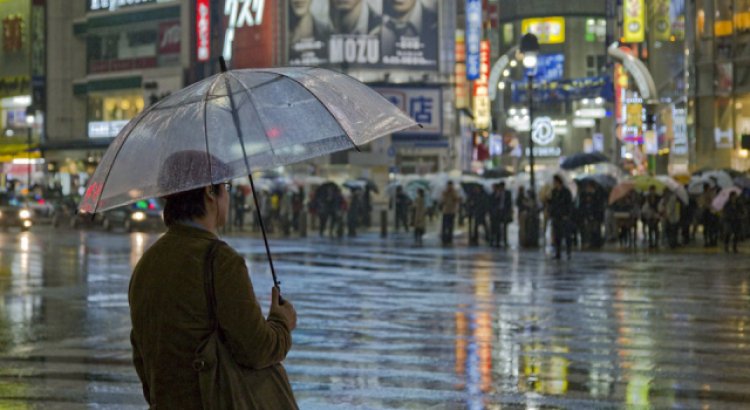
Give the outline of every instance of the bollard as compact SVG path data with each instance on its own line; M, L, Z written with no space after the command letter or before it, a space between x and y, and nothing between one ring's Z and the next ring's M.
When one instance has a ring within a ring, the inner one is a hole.
M380 220L381 224L381 238L386 238L387 236L388 215L388 214L387 210L381 210Z

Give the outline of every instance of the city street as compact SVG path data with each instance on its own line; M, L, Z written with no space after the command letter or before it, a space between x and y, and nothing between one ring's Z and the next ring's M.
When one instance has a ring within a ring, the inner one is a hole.
M572 261L554 261L540 251L493 250L483 247L439 247L434 235L426 237L424 248L414 248L408 235L382 241L374 232L355 239L306 238L271 241L284 294L294 303L300 317L292 351L285 362L301 409L385 409L408 408L459 409L540 408L736 408L750 401L748 368L750 364L750 257L716 252L632 253L615 251L574 253ZM127 291L131 268L157 235L71 231L39 227L28 233L2 232L0 243L0 408L144 408L140 385L130 361ZM254 285L266 311L272 283L261 240L232 236L226 240L247 257Z

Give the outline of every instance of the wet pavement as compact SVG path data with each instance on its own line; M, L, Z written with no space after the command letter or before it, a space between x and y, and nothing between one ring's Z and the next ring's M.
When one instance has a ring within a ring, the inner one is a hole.
M552 261L540 251L494 250L461 246L442 248L429 237L424 248L413 248L407 236L383 241L371 234L354 240L306 239L276 240L272 242L284 294L295 303L300 324L294 335L294 347L285 363L302 409L331 409L698 408L703 409L742 408L750 402L750 256L715 253L665 253L592 252L575 253L572 261ZM145 408L138 380L130 361L127 287L132 266L157 235L40 230L29 233L0 233L0 408ZM255 287L266 310L271 281L260 240L232 237L227 240L248 258Z

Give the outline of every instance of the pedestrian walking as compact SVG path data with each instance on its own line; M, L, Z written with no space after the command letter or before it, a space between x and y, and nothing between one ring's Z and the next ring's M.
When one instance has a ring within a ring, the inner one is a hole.
M241 188L242 187L236 187L234 191L233 198L233 203L235 214L234 225L238 230L242 231L244 227L244 219L246 208L246 199L245 194Z
M460 197L454 188L453 181L448 181L447 185L441 196L441 205L443 216L441 230L441 237L443 245L451 244L453 240L453 233L456 214L461 203Z
M482 228L485 237L489 242L489 232L487 222L487 216L489 209L489 197L481 186L474 186L472 189L467 202L467 210L470 217L470 232L469 245L479 245L479 229Z
M659 224L660 220L659 205L660 198L656 192L656 188L652 184L649 189L642 206L641 213L642 220L644 224L646 232L646 237L649 248L657 248L659 243Z
M407 233L409 229L408 225L408 216L410 204L410 199L399 185L392 200L392 207L395 211L395 231L397 234L401 225Z
M710 184L706 183L703 186L704 190L699 198L698 203L701 213L701 218L703 226L704 247L711 247L716 246L718 241L719 219L712 209L712 203L717 194L716 190Z
M279 224L281 228L283 234L286 238L290 235L292 226L293 208L293 196L294 194L290 191L286 191L280 194L279 207Z
M424 190L422 188L418 188L416 197L412 204L413 208L413 218L412 223L414 230L415 245L421 246L426 227L427 210Z
M743 221L746 217L739 197L736 192L731 192L729 198L722 211L722 216L724 228L724 247L726 252L729 252L730 239L732 243L732 250L734 253L738 253L738 243L742 235L742 227Z
M347 219L348 237L356 237L356 231L361 217L362 200L362 195L360 189L352 189L351 195L347 211Z
M678 245L678 233L681 216L681 204L674 193L666 189L661 199L659 205L659 211L664 232L669 247L674 250Z
M497 184L493 184L493 192L490 201L490 232L490 246L498 247L503 246L508 247L507 229L507 225L512 218L513 211L512 206L512 199L509 191L505 190L505 182Z
M230 195L227 182L167 195L163 218L169 230L145 252L137 264L131 277L128 296L132 326L130 337L135 368L142 385L144 397L151 408L203 409L202 393L206 388L217 389L216 385L204 386L199 366L207 342L219 340L210 338L220 329L222 345L231 349L231 356L222 356L247 370L249 377L233 381L244 389L253 389L256 384L252 379L264 380L262 390L252 391L252 395L259 398L259 405L267 402L277 408L297 408L282 363L292 346L291 332L296 328L296 311L288 299L281 304L277 286L272 289L269 316L264 317L256 298L244 258L226 243L220 240L218 232L227 222ZM180 154L169 158L162 170L170 170L169 162L185 161ZM221 175L220 162L212 160L214 175ZM163 175L158 179L171 178Z
M605 199L594 182L590 181L586 181L579 197L578 211L582 245L594 248L600 248L602 244L601 228L604 217L604 203Z
M570 233L570 227L573 210L573 204L572 195L569 189L564 186L562 179L559 175L555 175L553 179L553 188L550 196L549 205L549 215L552 222L553 234L553 239L555 246L555 258L560 260L562 243L564 241L566 245L566 249L567 259L571 258L572 247Z

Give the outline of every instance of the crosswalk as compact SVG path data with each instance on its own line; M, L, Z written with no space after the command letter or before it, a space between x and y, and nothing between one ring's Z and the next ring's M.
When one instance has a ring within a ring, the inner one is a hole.
M738 408L750 401L746 386L750 383L750 258L719 255L595 253L576 253L570 262L551 261L540 252L433 246L413 247L407 235L385 240L370 233L355 239L334 240L316 237L272 241L272 248L284 295L293 302L299 314L294 346L285 364L302 409L414 409L603 408ZM0 234L0 408L76 409L81 408L145 408L138 379L130 363L129 320L126 292L132 265L156 237L144 234L64 233ZM226 240L247 258L258 299L267 306L272 282L261 241L231 236Z

